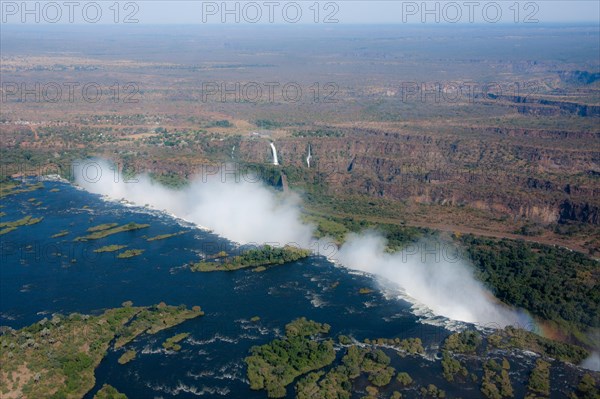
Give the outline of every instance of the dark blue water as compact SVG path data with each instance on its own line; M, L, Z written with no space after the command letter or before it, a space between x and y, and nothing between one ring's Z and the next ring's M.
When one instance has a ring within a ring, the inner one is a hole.
M385 337L420 337L433 356L437 346L450 332L441 327L420 323L410 310L410 304L392 295L383 295L371 277L350 273L321 257L316 256L258 273L244 270L227 273L194 273L184 266L206 254L235 250L235 244L215 235L180 222L167 215L110 202L61 182L44 182L45 189L9 196L2 200L3 221L12 221L27 215L44 218L41 223L23 227L2 236L2 266L0 270L0 324L18 328L28 325L54 313L72 313L97 314L130 300L141 307L163 301L172 305L202 306L206 315L157 334L142 336L124 349L109 352L96 371L97 385L85 398L91 398L103 383L111 384L130 398L208 397L265 398L266 393L251 391L245 377L244 359L251 346L266 343L281 334L286 323L301 316L332 325L331 335L346 334L358 339ZM450 386L442 379L440 363L422 358L392 356L394 367L410 373L419 384L433 383L462 398L479 397L478 391L471 386ZM113 222L122 223L133 222L150 224L150 228L116 234L103 239L86 242L73 242L74 237L86 235L88 227ZM129 249L145 249L142 255L128 259L117 259L115 253L93 253L94 249L111 244L127 244ZM190 333L179 352L165 352L161 346L165 339L179 332ZM124 350L135 348L139 355L127 365L118 365L117 360ZM525 356L515 361L515 374L524 373L535 359ZM149 242L145 238L180 231L187 233L167 239ZM358 293L363 286L373 288L374 292L366 295ZM50 237L62 230L68 230L70 234L59 238ZM522 385L514 383L517 398L524 392ZM419 397L416 391L403 393L405 397ZM248 320L258 315L261 321L254 323Z

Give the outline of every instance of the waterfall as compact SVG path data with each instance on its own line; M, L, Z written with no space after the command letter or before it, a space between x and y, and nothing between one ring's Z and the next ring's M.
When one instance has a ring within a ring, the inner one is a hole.
M310 162L312 157L311 152L311 146L309 143L308 148L308 154L306 158L307 167L310 168Z
M233 146L231 152L231 158L234 159L235 146Z
M273 142L271 142L270 145L272 150L273 158L273 165L279 165L277 154L277 151L275 147Z

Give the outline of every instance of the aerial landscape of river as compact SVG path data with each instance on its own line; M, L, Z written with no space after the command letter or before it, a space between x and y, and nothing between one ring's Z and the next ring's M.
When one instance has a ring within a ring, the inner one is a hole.
M0 399L165 399L169 398L320 399L600 399L600 2L583 0L455 2L450 0L432 1L128 1L43 2L27 0L0 2Z
M459 330L474 327L466 323L453 322L408 302L402 290L392 284L379 283L371 276L334 265L323 256L317 255L259 273L247 270L219 273L192 273L187 266L203 255L236 249L237 244L162 212L104 199L63 181L43 181L43 188L10 196L4 202L3 212L15 218L29 215L43 218L41 222L18 229L3 241L2 254L4 266L0 270L0 316L3 325L20 328L56 313L99 314L105 308L118 307L126 300L145 307L163 301L170 304L200 305L206 313L204 317L188 321L174 328L174 333L189 332L179 352L167 351L160 344L172 331L141 337L130 344L139 354L135 360L125 365L116 363L123 350L110 351L96 370L96 387L85 397L90 398L106 382L131 397L182 397L200 395L262 398L265 394L249 389L243 361L251 346L263 344L282 335L285 324L298 317L303 317L332 325L332 334L347 334L359 342L366 338L389 337L419 337L427 351L422 356L392 357L392 365L454 394L466 396L473 387L448 384L439 373L438 346L452 332L443 326ZM88 227L115 222L149 224L147 228L129 231L92 241L78 241L73 239L85 235ZM516 358L511 374L524 374L537 357L530 353L506 353L507 358ZM123 244L144 251L141 255L123 259L118 258L115 252L93 252L103 246ZM561 378L570 379L578 373L574 367L557 362L554 386L559 389ZM515 392L524 394L526 387L518 382L514 384ZM180 233L168 238L148 241L149 237Z

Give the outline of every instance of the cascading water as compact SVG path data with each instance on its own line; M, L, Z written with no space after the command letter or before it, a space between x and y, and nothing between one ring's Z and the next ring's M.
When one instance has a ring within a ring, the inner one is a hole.
M311 146L309 143L308 150L308 154L306 158L307 167L310 168L310 162L312 158L311 151Z
M273 142L271 142L270 145L272 150L273 158L273 165L279 165L277 153L277 151L275 147Z

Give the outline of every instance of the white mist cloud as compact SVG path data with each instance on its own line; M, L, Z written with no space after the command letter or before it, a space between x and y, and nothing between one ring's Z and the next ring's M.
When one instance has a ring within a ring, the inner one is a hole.
M592 354L586 359L582 362L581 367L594 371L600 372L600 354L597 352L592 352Z
M340 249L338 256L341 263L350 268L380 276L402 287L408 295L430 308L434 313L456 320L500 327L519 323L522 318L520 314L498 303L486 288L474 278L470 267L464 260L447 252L443 246L423 242L399 252L391 254L385 251L386 240L372 231L358 235L354 234L347 238L346 242Z
M294 243L305 248L310 245L313 230L312 226L302 223L298 197L291 195L277 196L261 182L248 177L236 180L232 175L223 176L219 173L201 176L192 180L190 185L180 190L173 190L154 182L146 175L141 175L136 178L137 182L124 182L122 178L115 178L114 168L106 161L97 160L82 162L75 169L75 182L89 192L100 194L116 200L124 199L139 205L148 205L159 210L164 210L186 220L210 229L224 237L240 243L272 244L281 246ZM99 177L97 171L98 167L102 172Z
M154 182L146 175L139 176L136 183L127 183L115 178L115 174L107 161L95 161L103 172L99 177L90 161L85 161L75 170L76 182L89 192L101 194L113 199L125 199L139 205L149 205L210 229L224 237L240 243L269 243L281 245L294 243L305 248L320 248L321 254L332 254L331 247L326 241L315 242L313 238L314 227L302 222L299 199L290 195L279 196L263 184L242 179L237 182L230 176L224 182L220 173L193 179L190 185L180 190L172 190ZM499 304L487 290L473 276L469 265L463 261L454 262L444 257L437 259L407 251L391 254L385 251L385 239L373 233L365 233L361 235L352 235L333 257L349 268L374 274L399 285L415 300L431 309L434 313L451 319L482 324L493 324L499 327L519 322L519 314Z

